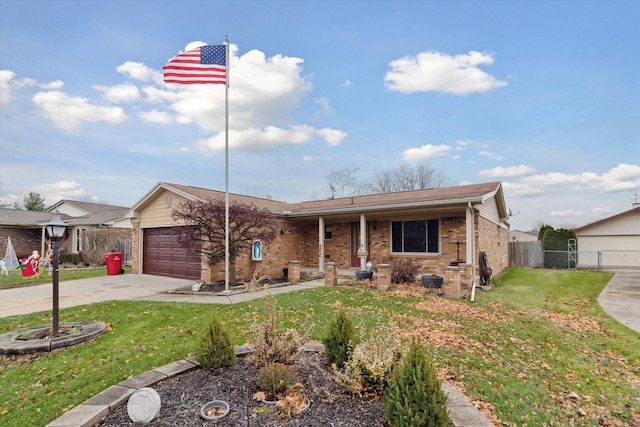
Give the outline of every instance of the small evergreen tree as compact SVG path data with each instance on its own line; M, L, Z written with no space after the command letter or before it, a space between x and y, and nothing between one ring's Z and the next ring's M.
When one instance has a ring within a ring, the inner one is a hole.
M229 333L215 315L210 316L207 327L204 333L201 337L195 356L196 360L201 364L203 368L214 369L233 366L236 357L234 347Z
M356 333L352 321L346 314L344 310L340 310L332 323L330 324L328 334L324 337L322 341L325 347L325 353L329 363L335 363L339 368L343 367L349 358L352 351L356 343Z
M428 358L424 347L414 338L400 366L393 370L385 394L385 417L395 427L454 427L447 409L447 398L441 387L441 383L437 378L435 370Z

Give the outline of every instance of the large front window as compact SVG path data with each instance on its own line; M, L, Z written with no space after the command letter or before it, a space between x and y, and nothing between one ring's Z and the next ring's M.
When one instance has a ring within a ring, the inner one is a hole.
M431 220L397 221L392 221L392 253L439 253L440 247L439 222L436 218Z

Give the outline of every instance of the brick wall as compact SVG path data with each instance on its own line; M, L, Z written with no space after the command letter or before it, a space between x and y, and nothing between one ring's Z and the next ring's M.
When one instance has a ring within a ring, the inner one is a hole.
M479 264L479 251L485 251L487 258L494 275L498 273L508 266L508 230L501 227L482 217L478 216L476 226L476 232L478 243L476 250L476 264Z
M4 258L9 237L11 238L11 242L16 254L25 253L31 254L33 250L41 251L41 244L42 230L38 228L30 229L20 228L0 227L0 258Z

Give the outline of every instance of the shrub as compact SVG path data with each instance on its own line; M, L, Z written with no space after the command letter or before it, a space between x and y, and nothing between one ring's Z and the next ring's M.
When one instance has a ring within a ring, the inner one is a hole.
M325 353L327 358L330 363L334 363L341 369L347 361L356 343L356 336L354 327L352 321L346 314L344 310L340 310L334 320L329 326L329 330L327 335L322 341L325 347Z
M569 260L568 247L568 243L569 239L576 239L576 235L573 230L561 229L555 230L551 228L544 233L542 240L542 248L545 252L544 257L544 264L545 268L559 268L564 269L571 268L575 268L575 262Z
M296 382L297 378L296 372L290 366L279 363L271 363L261 368L258 373L257 380L257 384L259 388L265 395L267 400L277 400Z
M201 364L203 368L213 369L232 366L235 361L235 350L229 333L215 315L211 315L208 322L207 327L199 342L195 357L197 361Z
M399 284L413 282L418 272L418 265L410 259L404 258L393 258L391 261L391 282L394 284Z
M251 330L254 339L253 342L254 349L253 356L253 360L256 366L262 367L272 363L278 363L291 364L293 361L302 351L301 347L310 339L313 329L313 325L309 325L308 319L298 328L277 328L277 322L278 312L273 298L267 291L267 295L263 298L264 318L262 322L257 322L252 325Z
M371 392L379 393L384 390L391 370L402 357L402 342L397 332L388 327L379 327L368 339L356 345L349 360L345 363L345 372L336 374L336 381L353 393Z
M385 417L395 427L450 427L454 425L447 410L447 398L436 375L435 369L429 360L423 346L414 338L407 353L398 367L392 371L387 389L385 391Z
M63 264L68 264L77 265L79 262L79 254L77 253L61 253L63 254L59 254L59 263L65 265Z

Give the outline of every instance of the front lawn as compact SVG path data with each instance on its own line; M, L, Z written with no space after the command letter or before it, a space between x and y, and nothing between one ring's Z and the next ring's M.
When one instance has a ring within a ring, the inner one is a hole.
M498 285L488 292L478 292L475 303L420 296L410 290L382 292L361 288L325 287L274 296L284 315L282 321L286 324L298 323L310 314L315 324L313 339L320 340L338 307L344 307L362 334L369 333L380 322L393 322L401 328L403 337L419 336L427 345L440 377L462 391L495 421L514 426L633 425L640 416L640 335L615 322L599 308L596 298L611 276L607 273L529 269L510 269L498 278ZM250 341L249 324L262 316L262 302L257 300L235 305L215 305L147 302L109 302L65 309L60 312L60 322L96 320L109 323L108 334L74 348L22 361L5 362L0 371L0 423L4 426L42 426L97 393L125 379L191 354L211 312L216 312L231 332L237 345ZM0 319L0 333L28 326L51 323L50 312Z

